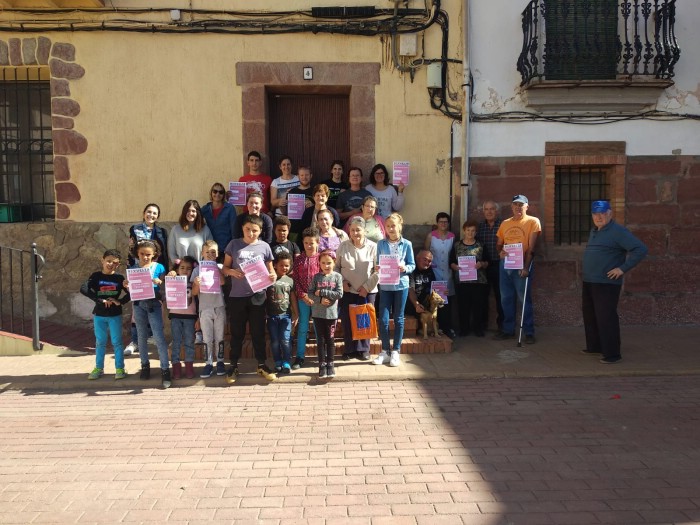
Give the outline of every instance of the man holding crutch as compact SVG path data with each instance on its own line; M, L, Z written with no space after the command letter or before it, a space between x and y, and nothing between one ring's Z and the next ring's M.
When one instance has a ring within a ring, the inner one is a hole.
M534 331L534 321L531 291L531 276L533 265L534 251L538 236L541 232L540 220L527 214L529 202L525 195L515 195L511 202L512 217L503 221L500 226L497 233L498 240L496 248L500 255L500 285L501 303L503 310L503 322L502 329L494 336L494 340L503 340L515 337L516 306L519 300L523 304L522 327L525 333L524 343L533 345L536 341Z
M583 350L583 354L602 355L601 364L613 364L621 361L619 319L617 308L624 275L637 265L648 253L647 247L627 229L613 221L610 203L604 200L592 202L591 211L594 225L583 258L582 307L587 348Z

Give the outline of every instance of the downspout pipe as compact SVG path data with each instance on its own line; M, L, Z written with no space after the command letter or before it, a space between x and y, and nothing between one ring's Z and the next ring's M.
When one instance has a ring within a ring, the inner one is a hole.
M469 217L469 192L471 184L469 147L470 149L470 122L471 118L472 76L470 72L470 0L465 0L463 15L464 47L463 60L463 83L465 91L465 102L463 106L462 131L462 145L461 182L460 186L461 200L461 219L458 224L462 224Z

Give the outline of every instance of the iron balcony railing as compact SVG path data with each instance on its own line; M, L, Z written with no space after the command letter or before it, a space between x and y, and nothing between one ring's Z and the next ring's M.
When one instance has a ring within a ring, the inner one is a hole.
M644 77L670 80L674 75L674 67L680 56L680 49L674 32L676 0L531 0L522 14L523 46L517 64L524 86L535 79L546 80L593 80Z

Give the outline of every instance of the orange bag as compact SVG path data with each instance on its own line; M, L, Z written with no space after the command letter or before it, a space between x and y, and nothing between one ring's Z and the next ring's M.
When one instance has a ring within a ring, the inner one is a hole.
M360 340L376 338L378 334L376 316L374 305L366 303L358 305L349 305L349 315L351 323L352 340Z

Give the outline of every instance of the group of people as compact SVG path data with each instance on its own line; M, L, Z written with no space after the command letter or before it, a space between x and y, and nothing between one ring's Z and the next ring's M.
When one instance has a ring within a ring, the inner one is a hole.
M245 335L248 326L259 374L270 380L304 366L310 318L315 331L318 349L319 378L335 377L335 330L338 317L343 321L344 358L399 366L405 314L418 316L425 311L435 284L442 283L446 304L438 313L439 328L450 337L474 335L483 338L488 327L488 297L493 290L497 307L497 341L515 337L518 301L522 306L522 326L525 344L535 343L531 287L535 248L541 229L540 220L527 214L529 202L523 194L512 197L512 217L501 221L498 204L489 200L482 205L483 221L465 221L460 240L450 230L450 214L438 212L435 226L414 259L413 244L402 236L404 187L391 185L389 173L382 163L372 168L368 187L362 187L362 170L352 167L345 183L343 162L333 161L329 179L313 186L310 167L300 166L293 176L291 159L285 155L279 162L281 176L273 180L260 172L261 154L252 151L247 158L249 173L240 178L247 186L246 207L241 214L227 200L227 189L219 182L210 187L211 201L201 208L197 200L188 200L170 233L157 224L161 209L152 202L144 208L142 221L130 229L128 267L150 272L154 298L133 300L131 342L123 348L121 330L122 306L130 300L128 279L116 272L123 259L118 250L105 251L101 270L92 274L80 291L95 302L96 366L87 378L96 380L103 375L106 344L110 337L115 355L116 380L125 377L124 356L138 351L141 362L140 379L150 379L148 340L152 337L158 350L162 384L168 388L174 379L194 378L195 343L204 344L206 360L199 377L224 376L235 383ZM609 202L596 200L592 209L594 227L584 261L583 304L587 343L585 353L602 354L605 364L620 360L617 303L622 275L641 261L647 248L623 227L612 222ZM378 295L377 320L382 351L372 361L369 339L353 338L351 313L353 305L376 304ZM186 308L168 308L172 338L170 353L163 329L163 301L168 277L185 278L188 297ZM387 255L398 261L399 281L380 285L380 258ZM307 205L301 219L290 220L286 215L289 193L304 193ZM224 326L228 315L231 337L228 369L224 361ZM452 328L451 297L457 297L459 334ZM202 285L215 267L217 289ZM267 367L266 328L275 368ZM473 273L463 274L463 260L471 260ZM389 330L390 318L394 321L393 341ZM296 350L291 335L296 330ZM184 347L184 369L180 359Z

